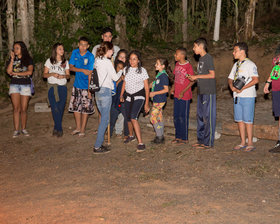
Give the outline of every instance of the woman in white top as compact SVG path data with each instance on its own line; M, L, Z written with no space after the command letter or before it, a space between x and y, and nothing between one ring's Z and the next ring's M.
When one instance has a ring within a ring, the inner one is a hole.
M48 99L50 104L54 122L53 136L61 137L63 135L62 122L63 115L67 97L67 86L66 88L67 80L70 78L69 65L68 61L65 59L64 48L61 43L57 43L53 45L51 57L46 61L44 69L43 77L48 79Z
M93 153L105 153L110 152L108 148L102 145L104 139L104 135L109 122L110 112L112 101L112 90L114 87L113 81L117 81L120 77L120 75L117 75L112 63L110 59L113 53L113 44L110 42L103 42L97 50L95 63L94 66L97 71L98 77L99 79L100 91L96 92L95 95L96 103L101 116L101 117L98 129L97 138L94 146Z

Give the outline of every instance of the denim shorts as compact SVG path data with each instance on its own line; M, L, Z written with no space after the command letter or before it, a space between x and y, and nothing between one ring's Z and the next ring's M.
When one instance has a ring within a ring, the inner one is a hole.
M247 98L240 97L236 97L238 98L234 98L234 118L235 122L243 122L249 124L253 124L254 119L255 103L255 97L245 97Z
M30 84L21 85L19 84L10 84L9 93L9 95L16 93L19 93L20 95L27 96L31 96L31 88Z

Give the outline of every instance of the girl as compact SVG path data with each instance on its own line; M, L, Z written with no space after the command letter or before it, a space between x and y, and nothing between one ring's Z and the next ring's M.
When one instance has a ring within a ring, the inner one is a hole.
M120 99L121 103L125 101L125 106L128 123L129 132L129 136L124 143L130 142L136 139L133 135L133 130L135 131L138 141L137 152L141 152L145 150L145 145L142 140L140 128L139 124L137 120L140 112L144 104L145 113L149 113L149 88L148 79L149 77L145 68L142 67L141 57L140 56L140 52L136 51L132 51L128 56L129 60L128 64L124 70L125 76L121 94ZM123 98L124 91L126 91L126 99Z
M127 51L124 49L122 49L118 51L115 62L115 67L117 62L118 61L123 61L121 62L126 63L127 59Z
M13 46L13 49L10 54L10 57L6 71L10 75L11 79L9 91L9 95L10 95L13 107L13 115L14 129L13 138L18 137L21 133L25 136L30 136L26 129L27 115L27 110L29 101L31 94L31 78L33 71L33 61L29 54L25 43L21 41L16 41ZM21 119L21 132L19 128L20 123Z
M155 67L158 72L156 76L154 81L149 85L152 89L150 95L152 99L153 103L153 105L151 113L150 122L152 123L156 133L155 139L151 142L157 144L164 143L164 126L162 116L162 111L165 104L167 100L167 94L169 90L168 88L169 84L169 80L167 72L167 70L170 71L169 65L167 59L162 58L158 58L156 62Z
M48 99L51 107L54 123L53 136L62 137L63 133L62 124L62 120L67 97L67 89L66 85L67 81L70 77L69 66L69 62L65 59L64 48L63 44L59 43L53 44L51 57L46 61L44 69L43 77L48 79Z
M120 75L117 75L114 68L112 63L110 60L113 54L113 44L110 42L103 42L98 49L96 55L95 67L98 75L100 87L100 91L95 93L96 103L101 116L101 117L98 129L97 137L93 151L95 153L105 153L110 152L108 148L102 145L104 139L104 135L109 122L110 111L112 102L112 90L114 87L113 81L117 81L120 77Z

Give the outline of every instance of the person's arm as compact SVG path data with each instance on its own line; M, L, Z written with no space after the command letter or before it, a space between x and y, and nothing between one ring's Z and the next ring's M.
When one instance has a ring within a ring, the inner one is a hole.
M236 92L239 93L239 90L234 87L233 84L233 79L229 78L228 79L228 84L232 92Z
M14 76L31 76L33 72L33 65L29 65L27 71L21 72L13 72L9 75Z
M272 81L271 76L269 76L265 84L264 88L263 92L264 90L264 94L268 94L270 91L269 92L269 87Z
M150 96L151 98L155 96L155 95L159 95L163 94L168 93L169 89L167 85L164 85L162 90L153 92L150 92Z
M145 97L145 104L144 108L146 113L148 113L150 109L149 106L149 91L150 93L148 79L144 80L144 86L146 99Z
M44 78L48 78L52 76L56 78L60 77L59 76L59 74L55 73L49 73L49 68L45 66L44 68L43 77Z
M190 81L190 82L187 86L187 87L182 90L179 94L179 95L178 99L182 99L186 91L188 91L188 89L192 87L195 82L194 81Z
M259 83L259 79L258 76L252 76L251 78L253 79L241 89L240 92L241 92L246 89L251 87Z
M215 77L215 71L213 70L209 70L209 74L199 75L191 76L187 77L192 81L194 81L198 79L214 79Z
M78 68L77 69L74 65L70 64L70 71L76 72L80 72L84 73L84 74L89 76L91 74L92 70L82 69Z
M65 71L65 76L60 75L60 77L68 79L70 79L70 71L71 70L67 69Z
M123 84L120 95L120 102L124 102L124 98L123 95L125 90L125 86L126 84L125 80L123 80Z

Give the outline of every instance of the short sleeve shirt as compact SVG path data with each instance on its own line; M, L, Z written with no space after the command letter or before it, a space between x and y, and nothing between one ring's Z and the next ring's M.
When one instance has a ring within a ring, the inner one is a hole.
M212 56L208 53L202 57L200 57L197 68L197 73L200 75L205 75L209 74L211 70L215 70ZM204 94L208 95L212 94L216 94L216 80L215 78L213 79L198 79L197 83L198 85L198 94Z
M12 71L17 73L22 72L26 72L28 70L28 66L31 65L33 65L33 61L30 57L30 59L27 64L28 65L22 65L21 63L21 59L20 59L17 57L14 58L14 59ZM31 83L31 81L30 76L12 76L11 79L11 84L15 84L26 85Z
M164 88L164 86L169 86L169 79L167 74L165 73L161 74L155 81L155 83L154 92L163 90ZM158 103L166 102L167 98L167 93L162 94L156 95L153 98L153 102Z
M190 81L187 77L187 75L194 75L193 69L190 63L188 62L184 63L186 64L181 64L178 62L177 62L174 69L173 73L175 77L174 86L175 91L174 96L176 98L178 98L180 93L189 85ZM182 98L182 100L188 100L192 99L192 92L190 87L185 93Z
M276 80L272 80L272 91L280 91L280 79ZM273 62L272 65L275 66L277 62L280 62L280 55L278 55L273 58Z
M125 89L128 94L133 94L143 89L144 87L144 80L150 79L146 70L146 69L142 67L140 73L138 73L138 68L132 68L131 66L126 74L126 68L124 69L125 77Z
M242 63L238 61L238 62L235 63L228 78L234 80L236 75L237 78L238 77L244 77L246 81L246 85L247 84L252 81L252 77L258 77L258 74L257 67L254 62L253 63L250 59L246 59L240 66L238 70L238 73L236 74L237 67L237 63ZM239 93L234 92L234 97L256 97L256 90L255 86L252 86L248 88Z
M57 64L52 64L50 60L51 59L47 59L44 66L48 68L49 69L49 73L56 73L60 75L66 75L66 70L69 70L69 62L66 60L64 64L62 66L61 61L56 63ZM48 78L48 83L51 84L66 85L67 81L66 77L63 79L59 79L53 76L52 76Z
M69 63L70 64L77 68L82 69L93 70L94 61L94 57L93 54L88 51L87 51L85 55L82 56L79 51L79 49L74 49L76 50L73 50ZM74 84L74 87L81 89L88 89L88 76L81 72L76 72Z

